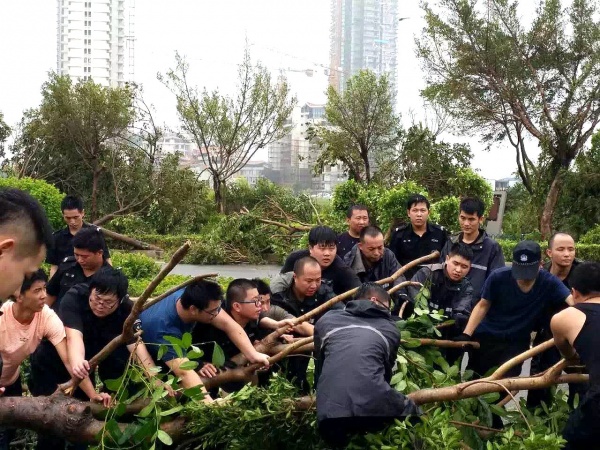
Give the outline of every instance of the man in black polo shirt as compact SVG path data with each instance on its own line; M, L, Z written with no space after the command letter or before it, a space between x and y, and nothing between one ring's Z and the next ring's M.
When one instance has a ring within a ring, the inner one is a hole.
M570 277L574 268L580 263L575 259L576 249L574 238L567 233L557 232L549 239L546 253L550 260L543 266L546 270L560 279L567 288L571 290ZM560 360L561 356L556 347L552 347L544 352L533 357L531 363L531 375L542 373ZM567 304L547 309L536 329L537 333L533 343L534 346L542 343L552 338L552 333L550 327L550 321L553 316L567 307ZM542 401L549 405L552 399L552 389L538 389L529 391L527 398L527 405L529 409L540 405ZM570 383L569 388L569 404L574 405L575 394L579 394L580 401L588 388L588 383Z
M74 196L66 196L61 203L61 207L64 221L68 226L54 233L54 248L48 252L46 260L51 265L50 274L51 278L58 269L59 264L64 261L66 257L74 255L72 239L74 235L81 229L94 226L83 223L85 213L82 199ZM106 260L110 265L110 254L106 244L104 244L103 253Z
M369 225L369 214L367 208L363 205L353 205L348 210L346 216L346 221L348 225L348 231L345 232L339 235L337 241L337 254L342 258L359 242L362 229Z
M399 263L403 266L416 259L429 254L436 250L441 252L447 240L447 232L442 226L428 222L430 204L427 198L419 194L415 194L410 196L407 202L407 214L410 220L409 224L402 225L394 229L391 236L389 247L395 255ZM419 269L419 267L415 267L405 272L405 278L410 279Z
M293 271L296 261L307 256L311 256L317 261L321 268L323 283L330 285L336 295L338 295L357 287L361 284L359 279L352 269L347 266L337 254L337 235L332 229L326 226L316 226L309 231L308 240L308 250L301 250L291 253L287 258L280 272L283 274ZM273 293L284 290L289 286L274 280L271 284L271 289Z

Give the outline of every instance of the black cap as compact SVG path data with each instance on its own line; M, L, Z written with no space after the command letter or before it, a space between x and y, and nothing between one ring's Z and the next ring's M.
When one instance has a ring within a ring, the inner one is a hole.
M541 259L541 249L538 243L530 240L526 240L518 243L515 247L513 251L512 274L515 279L520 280L531 280L536 278L539 271Z

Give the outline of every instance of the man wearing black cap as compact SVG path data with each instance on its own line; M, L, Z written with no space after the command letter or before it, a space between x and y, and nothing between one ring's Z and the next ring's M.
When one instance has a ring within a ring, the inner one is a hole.
M531 332L549 306L565 303L572 304L572 299L569 290L560 279L541 268L541 250L539 245L532 241L522 241L514 248L512 267L498 268L489 276L484 285L481 300L474 308L463 333L454 340L462 341L475 340L480 342L480 350L469 354L469 368L482 377L491 369L498 366L529 348ZM521 369L521 364L508 372L505 376L519 376Z

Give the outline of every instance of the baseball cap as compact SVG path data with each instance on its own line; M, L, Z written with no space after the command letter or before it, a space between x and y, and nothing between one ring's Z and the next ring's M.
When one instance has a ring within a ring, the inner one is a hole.
M539 270L541 259L541 249L538 243L530 240L526 240L518 243L513 250L512 275L516 280L531 280L536 278Z

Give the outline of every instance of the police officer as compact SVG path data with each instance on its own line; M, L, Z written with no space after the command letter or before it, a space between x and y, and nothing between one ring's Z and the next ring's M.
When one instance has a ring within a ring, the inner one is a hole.
M57 312L61 298L73 286L88 281L92 275L98 271L102 266L107 265L106 257L104 251L106 245L101 231L95 227L88 227L80 230L73 238L74 256L65 257L54 275L50 280L47 286L47 304Z
M85 212L82 198L71 196L66 196L61 203L61 210L67 227L57 231L53 234L54 240L54 247L48 251L46 261L51 264L50 275L51 279L59 266L64 261L66 257L74 255L73 239L75 235L79 230L93 227L99 230L99 228L92 225L88 225L84 221ZM105 259L110 263L110 253L105 243L103 250Z
M445 246L448 236L447 232L442 226L428 222L428 218L430 211L430 204L427 198L419 194L415 194L410 196L407 202L407 214L411 222L395 228L391 235L389 247L394 253L399 263L403 266L412 261L418 258L429 254L434 251L441 251ZM410 280L420 268L415 267L405 272L405 277Z

